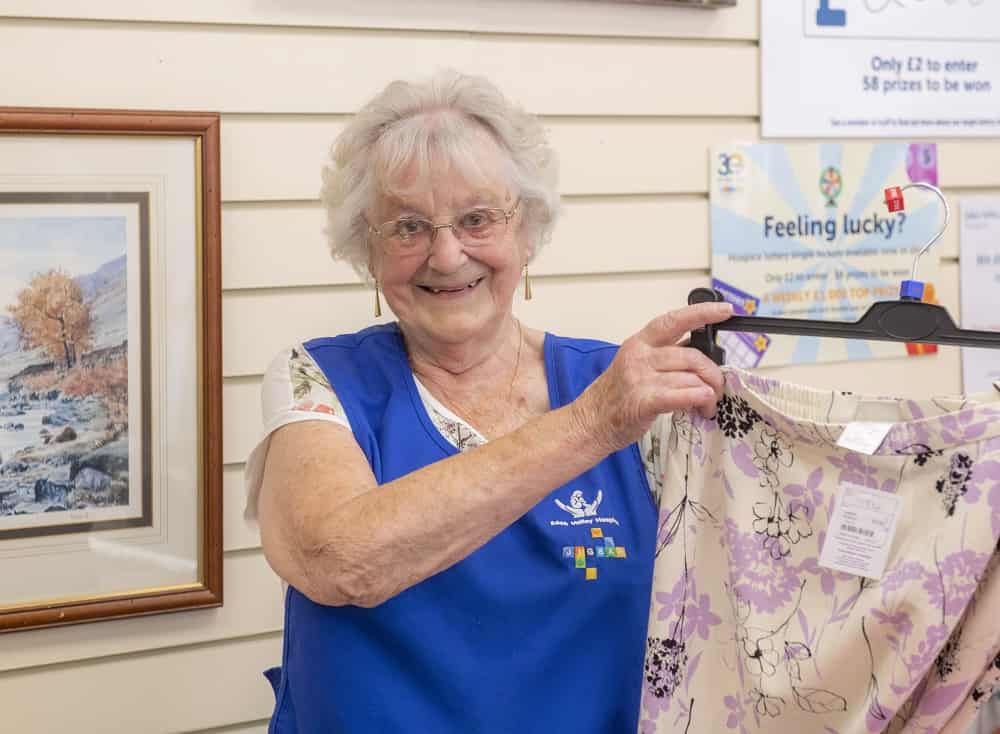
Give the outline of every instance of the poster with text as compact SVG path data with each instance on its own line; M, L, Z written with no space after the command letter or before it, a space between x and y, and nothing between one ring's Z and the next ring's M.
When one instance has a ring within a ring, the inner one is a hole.
M1000 291L1000 197L984 197L964 197L960 203L961 228L960 233L960 267L961 321L964 328L1000 332L1000 313L997 308L997 295ZM963 388L966 393L988 390L993 382L1000 380L1000 350L963 348Z
M939 199L925 191L906 190L906 211L889 213L883 201L884 188L918 182L937 183L937 151L934 144L880 143L734 144L712 150L710 176L712 283L740 314L855 322L874 301L898 299L900 282L909 277L914 257L939 228L943 213ZM727 351L727 364L744 367L912 356L936 352L935 346L797 336L720 332L718 341ZM929 284L924 299L933 302L938 258L933 251L920 258L918 277Z
M1000 1L985 0L761 0L762 130L764 137L865 137L1000 136Z

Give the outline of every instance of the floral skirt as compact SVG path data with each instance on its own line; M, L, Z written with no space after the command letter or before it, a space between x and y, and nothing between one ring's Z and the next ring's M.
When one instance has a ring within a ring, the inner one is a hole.
M801 387L726 368L726 392L713 419L676 413L663 451L665 467L639 729L643 734L740 732L906 733L965 732L1000 677L1000 394L919 401L866 397ZM838 497L854 499L857 486L892 495L894 531L884 512L866 515L856 527L843 519L853 517L846 499L835 528L831 526ZM820 561L826 543L850 545L851 533L857 533L861 549L877 547L854 574ZM882 421L885 438L861 452L838 446L849 423ZM864 542L883 529L882 541Z

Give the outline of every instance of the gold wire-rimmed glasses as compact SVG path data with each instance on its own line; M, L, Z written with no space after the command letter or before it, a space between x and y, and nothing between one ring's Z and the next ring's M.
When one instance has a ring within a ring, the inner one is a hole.
M454 217L450 221L437 224L420 217L406 216L395 219L376 227L369 225L369 233L380 238L388 250L400 254L423 254L429 251L439 229L449 228L457 239L466 247L474 248L493 244L502 240L510 220L520 205L520 197L510 209L483 207L476 207Z

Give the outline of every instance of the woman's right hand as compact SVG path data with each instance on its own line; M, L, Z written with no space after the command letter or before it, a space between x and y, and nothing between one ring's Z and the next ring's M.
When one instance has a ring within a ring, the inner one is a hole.
M723 375L720 367L698 350L681 344L686 334L695 329L726 320L732 313L732 307L725 303L700 303L658 316L624 342L610 366L573 404L584 430L612 452L639 439L658 415L697 407L706 415L712 415L723 390Z

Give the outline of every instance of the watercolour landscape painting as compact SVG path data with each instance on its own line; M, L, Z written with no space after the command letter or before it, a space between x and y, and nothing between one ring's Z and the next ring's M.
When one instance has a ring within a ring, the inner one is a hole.
M147 339L141 316L147 272L143 243L148 241L148 195L144 193L74 193L0 194L0 331L0 540L151 524L148 472L148 436L141 435L146 421L143 346Z

